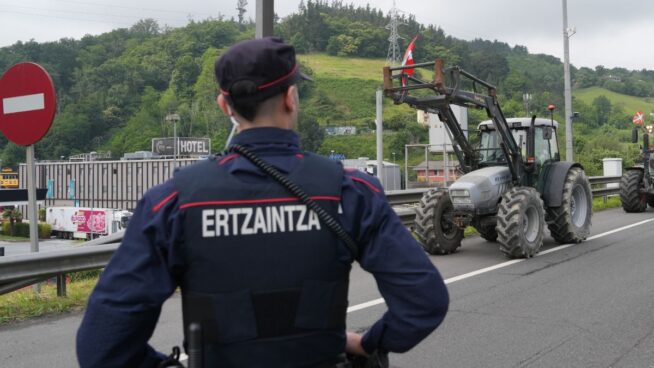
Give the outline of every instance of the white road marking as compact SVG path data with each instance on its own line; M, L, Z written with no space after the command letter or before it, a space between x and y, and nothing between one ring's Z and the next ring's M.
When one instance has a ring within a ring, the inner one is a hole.
M515 259L492 266L481 269L457 276L446 279L444 284L449 284L476 276L522 262L526 261L528 259ZM654 222L654 218L652 219L645 220L629 225L628 225L612 230L590 237L585 241L590 241L600 238L638 226L652 222ZM380 298L374 300L352 306L347 309L347 313L354 312L384 303L384 298ZM577 244L563 244L565 245L558 246L539 253L536 257L541 256L568 248Z
M526 261L528 259L515 259L474 271L461 275L449 278L444 280L445 284L449 284L499 269L518 263ZM653 219L645 220L639 222L602 233L588 238L586 241L589 241L600 238L638 226L648 223L654 222L654 217ZM350 313L361 310L384 303L384 298L379 298L374 300L348 307L347 313ZM568 248L577 244L566 244L541 252L535 257L541 256ZM185 354L180 354L180 361L186 361L189 357Z
M43 93L35 94L22 96L12 97L3 99L3 111L5 115L15 113L26 112L30 111L41 110L45 108L44 92Z

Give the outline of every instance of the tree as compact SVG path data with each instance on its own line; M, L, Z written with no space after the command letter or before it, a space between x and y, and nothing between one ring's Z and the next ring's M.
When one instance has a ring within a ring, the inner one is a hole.
M239 24L243 24L244 18L244 16L247 11L246 6L248 5L248 1L246 0L237 0L237 8L236 8L238 12L238 22Z
M325 133L324 129L320 127L320 126L315 118L302 114L300 117L298 124L298 130L301 140L302 148L305 150L315 152L320 148L324 139Z
M600 95L594 99L592 103L593 109L593 118L590 124L591 126L598 127L605 125L609 120L612 108L610 100L604 95Z
M2 217L9 222L9 228L10 236L15 236L15 228L14 223L21 223L23 219L22 213L14 207L5 207L2 213Z

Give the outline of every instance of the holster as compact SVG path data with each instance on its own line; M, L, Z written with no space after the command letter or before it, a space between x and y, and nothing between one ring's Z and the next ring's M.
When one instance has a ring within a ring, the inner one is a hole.
M377 350L367 357L359 356L348 354L349 367L354 368L389 368L389 363L388 354L389 353Z

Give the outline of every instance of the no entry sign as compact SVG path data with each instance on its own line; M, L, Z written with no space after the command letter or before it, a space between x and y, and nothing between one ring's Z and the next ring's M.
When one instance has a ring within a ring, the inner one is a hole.
M56 107L56 97L53 83L48 73L38 64L26 62L17 64L6 71L0 79L0 129L11 142L21 145L32 145L41 139L48 131L54 118Z
M644 113L639 111L635 113L632 119L632 122L636 125L640 125L641 127L644 123Z

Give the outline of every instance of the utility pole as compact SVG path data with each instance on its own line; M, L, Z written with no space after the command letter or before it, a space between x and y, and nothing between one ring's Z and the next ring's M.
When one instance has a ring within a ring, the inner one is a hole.
M273 36L274 16L274 0L256 0L256 25L255 38L262 38L266 37Z
M383 187L387 184L384 170L383 161L383 97L382 90L378 89L376 92L376 140L377 162L377 176Z
M178 146L178 142L176 124L181 120L180 116L176 113L166 115L165 120L168 123L173 123L173 168L171 176L177 166Z
M568 28L567 9L567 0L562 0L563 8L563 27L564 49L564 97L565 111L566 133L566 161L570 162L574 162L573 153L573 140L572 117L572 106L571 83L570 75L569 52L569 38L573 36L575 32L574 28Z

